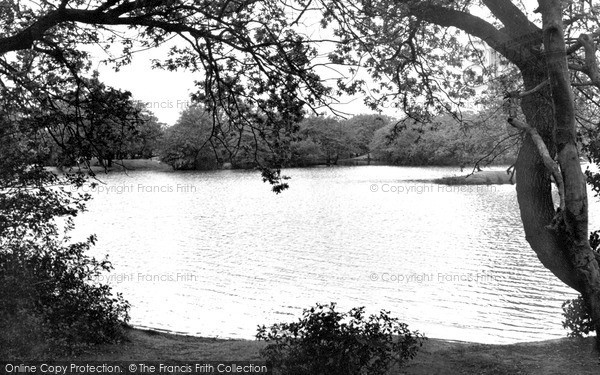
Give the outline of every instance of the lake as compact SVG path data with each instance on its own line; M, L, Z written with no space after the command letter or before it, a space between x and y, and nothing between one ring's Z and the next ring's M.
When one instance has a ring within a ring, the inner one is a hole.
M546 270L526 243L519 216L514 185L485 186L449 186L433 184L424 180L460 173L456 168L419 168L380 166L289 169L291 188L276 196L255 172L229 170L209 172L170 172L142 171L101 175L104 184L89 192L96 198L88 204L89 211L77 218L74 239L94 232L99 240L92 253L97 256L108 254L115 270L102 278L131 302L131 323L136 326L200 336L253 339L257 325L296 320L305 308L334 301L342 312L356 306L366 306L369 314L384 309L429 337L489 343L507 343L564 337L561 303L577 296ZM591 229L600 227L596 206L591 203Z

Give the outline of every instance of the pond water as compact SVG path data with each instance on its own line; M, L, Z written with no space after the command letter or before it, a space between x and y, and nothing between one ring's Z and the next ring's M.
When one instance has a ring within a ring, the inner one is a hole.
M371 314L383 309L430 337L493 343L507 343L564 337L566 332L561 325L561 303L576 296L544 268L526 242L520 221L514 186L448 186L434 184L425 180L458 173L458 169L366 166L352 167L289 169L291 188L276 196L255 172L242 171L186 172L145 171L102 175L104 184L91 191L95 198L88 206L89 211L78 217L75 239L94 232L99 240L92 253L98 256L108 254L115 270L102 278L131 302L132 325L194 335L253 339L257 325L296 320L305 308L334 301L341 311L364 305ZM592 209L592 229L599 223Z

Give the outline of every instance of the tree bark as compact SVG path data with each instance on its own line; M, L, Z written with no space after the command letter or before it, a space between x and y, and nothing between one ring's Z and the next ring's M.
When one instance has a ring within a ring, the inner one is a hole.
M562 8L559 0L539 0L542 15L544 44L547 72L550 79L551 101L553 109L551 121L555 129L554 139L557 150L557 157L563 177L565 189L565 209L554 216L554 221L559 221L559 226L555 230L564 242L566 254L575 270L575 274L579 282L579 289L586 302L597 333L597 343L600 344L600 269L594 252L589 244L588 213L586 182L581 169L576 140L576 129L574 99L566 57L566 49L562 19Z
M531 138L527 135L521 148L516 162L517 198L527 241L545 267L566 284L578 291L582 291L582 285L568 256L565 252L565 239L556 232L548 230L547 226L551 224L555 214L555 208L552 198L550 172L545 166L537 148ZM545 88L534 94L524 97L521 104L527 123L538 131L548 148L551 156L555 156L556 152L553 138L553 107L548 98L550 97L549 88ZM542 63L531 66L522 71L526 91L532 89L547 78Z

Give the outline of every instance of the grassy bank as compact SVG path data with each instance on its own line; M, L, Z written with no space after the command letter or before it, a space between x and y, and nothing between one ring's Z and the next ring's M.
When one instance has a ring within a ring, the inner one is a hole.
M538 375L559 374L596 375L600 373L600 361L594 351L593 338L579 339L564 339L506 345L491 345L432 339L427 340L415 359L399 372L393 374L433 375L438 374L489 374L504 375L527 374ZM226 340L167 334L159 332L132 329L127 332L130 341L120 345L103 345L92 353L83 354L77 359L85 361L150 360L209 361L227 360L231 361L260 360L259 350L265 346L264 342L241 340Z

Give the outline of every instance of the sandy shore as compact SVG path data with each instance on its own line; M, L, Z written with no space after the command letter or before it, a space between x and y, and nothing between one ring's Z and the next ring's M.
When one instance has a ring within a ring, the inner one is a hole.
M522 374L545 375L551 374L594 375L600 374L600 363L598 355L594 351L594 338L581 339L565 339L507 345L492 345L434 339L427 340L417 357L405 367L390 374L432 375L437 374L504 374L509 375ZM227 340L177 335L131 328L127 333L129 341L123 344L105 345L99 347L92 353L85 353L76 359L83 361L168 361L230 361L261 360L259 350L265 346L264 342L245 340Z

